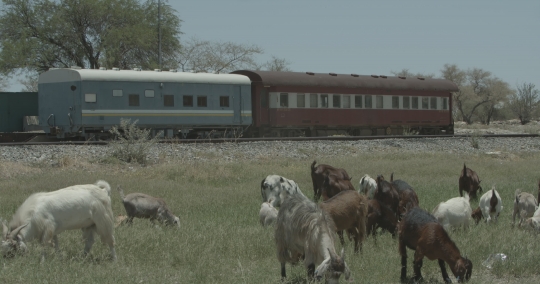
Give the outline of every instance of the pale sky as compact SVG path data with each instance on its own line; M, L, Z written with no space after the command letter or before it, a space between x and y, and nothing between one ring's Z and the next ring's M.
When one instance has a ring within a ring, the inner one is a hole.
M183 21L181 41L194 37L202 40L217 41L228 41L244 44L255 44L264 49L265 54L257 58L261 63L267 61L271 55L289 60L292 71L306 72L391 75L391 71L400 71L405 68L414 73L433 74L439 76L444 64L456 64L460 69L481 68L508 83L513 88L522 83L533 83L540 90L540 0L514 1L477 0L437 1L410 0L406 1L274 0L270 1L246 0L170 0L168 4L174 8ZM20 91L22 86L15 84L7 91Z

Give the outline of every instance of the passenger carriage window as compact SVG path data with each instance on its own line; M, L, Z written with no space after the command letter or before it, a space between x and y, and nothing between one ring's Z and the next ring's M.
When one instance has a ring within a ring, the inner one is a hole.
M383 108L383 96L376 96L376 108L381 109Z
M207 96L197 96L197 107L207 107Z
M313 108L317 108L318 106L318 95L316 94L310 94L310 107Z
M220 96L220 107L229 107L229 97L227 96Z
M442 98L442 108L443 110L447 110L448 108L448 98Z
M395 109L399 109L399 96L392 96L392 108Z
M85 94L85 102L91 103L95 103L97 100L96 94Z
M403 109L409 109L410 107L410 97L406 96L404 96L403 99Z
M437 99L436 97L432 97L431 99L430 97L430 109L437 109Z
M359 96L355 96L355 108L362 108L363 103L363 99L361 95L357 95Z
M145 90L145 97L154 97L154 90Z
M288 93L280 93L280 107L288 107L289 103L288 105Z
M193 96L183 96L183 106L186 107L193 107Z
M418 103L419 105L418 98L418 97L412 97L412 109L418 109Z
M113 97L119 97L123 96L123 91L121 90L113 90Z
M130 94L129 97L129 106L139 106L139 95L137 94Z
M167 107L174 107L174 95L164 95L164 106Z
M429 107L429 98L425 97L423 97L422 100L422 109L428 109Z
M365 108L367 108L371 109L372 107L372 96L370 95L365 95Z
M328 95L326 94L321 94L321 107L324 108L328 108Z
M344 95L343 98L343 108L349 108L351 107L350 100L351 96L348 96Z
M340 108L341 106L341 95L337 94L333 94L335 95L332 95L333 105L334 108Z
M297 94L297 107L300 108L304 108L305 106L305 94L299 94L301 93Z

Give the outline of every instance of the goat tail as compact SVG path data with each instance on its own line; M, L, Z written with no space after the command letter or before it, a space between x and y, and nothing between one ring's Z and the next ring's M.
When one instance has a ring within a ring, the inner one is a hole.
M109 197L111 196L111 188L108 182L107 182L103 180L99 180L94 184L98 187L103 190L106 190Z
M467 170L466 165L464 162L463 172L463 176L466 177L467 175Z
M315 169L316 161L315 159L311 165L311 171L314 172L315 172Z
M123 201L125 198L125 196L121 187L120 186L119 184L117 187L117 191L118 191L121 198Z

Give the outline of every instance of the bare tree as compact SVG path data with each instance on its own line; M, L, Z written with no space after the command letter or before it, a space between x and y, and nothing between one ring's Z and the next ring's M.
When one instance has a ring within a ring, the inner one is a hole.
M413 78L412 77L434 78L435 76L435 74L430 74L432 73L427 74L415 73L408 71L410 70L405 68L400 71L391 71L389 72L395 76L409 77Z
M538 89L536 89L534 84L530 83L525 83L517 86L517 90L510 97L509 106L513 113L517 115L520 120L521 124L523 125L529 122L537 111L540 104L540 99L539 97L540 93Z
M184 43L177 55L179 66L182 71L202 72L213 73L228 73L235 70L242 69L255 69L257 66L254 56L263 53L263 49L255 45L250 45L238 44L230 42L212 42L193 38Z
M496 78L490 78L486 80L486 88L485 92L489 92L490 100L484 104L480 105L477 115L483 124L489 125L495 113L502 108L504 104L508 101L508 99L513 92L509 86L509 84L495 77Z
M35 72L31 72L33 73L27 73L24 79L19 79L18 82L23 85L23 89L20 91L25 92L37 92L38 90L38 84L39 76L40 75Z
M272 55L271 59L257 68L257 70L277 71L284 72L293 71L287 66L291 64L286 59L275 57L277 56Z

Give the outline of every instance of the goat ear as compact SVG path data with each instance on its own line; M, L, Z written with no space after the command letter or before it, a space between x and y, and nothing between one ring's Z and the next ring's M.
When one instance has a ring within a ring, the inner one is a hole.
M280 177L280 182L283 183L284 181L283 177Z

